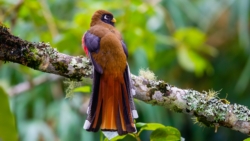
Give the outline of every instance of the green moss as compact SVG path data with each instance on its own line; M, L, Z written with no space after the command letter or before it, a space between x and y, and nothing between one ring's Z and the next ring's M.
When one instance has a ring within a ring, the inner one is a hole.
M31 60L27 60L27 66L28 66L34 69L38 69L41 63L41 61L40 60L36 60L30 59Z
M38 49L34 47L29 47L30 52L34 53L32 54L37 54L38 53Z
M157 88L151 88L149 91L149 96L152 101L152 97L155 93L156 90L157 92Z
M146 83L147 88L151 88L153 86L149 83Z
M45 54L49 55L49 58L54 59L56 59L57 55L57 53L58 53L56 48L52 48L49 43L44 43L40 42L36 45L40 48L42 48L40 49L44 51L44 55Z
M66 97L64 98L73 98L74 94L74 89L82 86L83 85L81 81L80 82L69 80L71 79L66 79L68 80L64 81L64 84L68 85L67 86L65 93L66 91Z
M25 58L24 62L25 61L24 65L25 64L29 67L33 68L34 69L38 69L41 63L41 59L40 61L36 56L36 55L38 52L38 51L35 47L31 46L27 48L23 48L22 50L22 54L26 57Z
M62 73L68 73L69 72L68 69L68 65L63 62L57 61L59 62L55 62L51 64L54 66L55 70L56 70Z
M204 125L208 127L214 127L214 123L207 120L207 117L203 116L195 115L197 116L197 120L201 125L201 122L203 126Z
M74 73L70 75L69 76L70 80L76 80L81 81L82 80L84 76L83 76L79 73Z
M181 109L176 106L172 107L172 110L179 113L182 113L182 109Z
M167 83L166 83L162 81L161 80L157 86L158 90L164 94L166 93L166 89Z
M146 102L153 105L159 105L159 103L155 100L150 100Z

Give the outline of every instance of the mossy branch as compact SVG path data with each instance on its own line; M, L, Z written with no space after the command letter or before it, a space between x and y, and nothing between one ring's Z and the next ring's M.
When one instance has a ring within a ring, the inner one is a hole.
M153 76L151 72L146 71L139 76L131 76L133 84L134 96L137 99L153 105L159 105L175 111L185 113L194 116L196 121L209 127L214 127L216 132L219 126L223 126L250 135L250 110L245 106L237 104L230 104L227 100L218 98L217 96L217 92L212 91L206 92L199 92L189 89L181 89L173 86L163 81L155 80L154 74ZM82 80L82 78L91 76L92 71L92 66L89 60L84 57L75 57L60 53L55 49L51 47L48 43L32 43L21 39L9 33L6 27L0 26L0 60L4 61L8 61L21 64L27 66L36 70L59 75L78 81Z
M37 70L49 73L57 74L75 80L80 80L84 77L90 76L92 72L92 66L90 62L87 58L79 56L75 57L60 53L56 49L51 47L49 43L45 43L41 42L37 43L33 43L23 40L18 37L11 35L6 27L0 26L0 60L12 62L21 64Z

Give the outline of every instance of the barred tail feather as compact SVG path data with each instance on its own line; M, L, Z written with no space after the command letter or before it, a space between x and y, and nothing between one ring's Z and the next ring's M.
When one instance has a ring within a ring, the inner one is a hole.
M136 109L135 106L133 99L133 94L132 90L133 92L131 81L132 81L131 78L130 69L128 63L127 64L126 69L124 73L124 79L126 83L126 87L128 91L129 100L130 104L131 111L132 111L133 118L138 118L138 114Z

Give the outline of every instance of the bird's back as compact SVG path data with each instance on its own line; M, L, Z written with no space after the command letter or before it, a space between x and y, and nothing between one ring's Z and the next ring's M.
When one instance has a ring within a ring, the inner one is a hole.
M100 64L103 69L104 73L110 74L119 73L123 73L126 67L126 59L127 59L122 46L121 42L121 38L120 34L115 28L101 27L98 25L91 27L90 32L91 33L99 37L100 37L100 48L98 52L94 52L92 53L93 57L98 64Z

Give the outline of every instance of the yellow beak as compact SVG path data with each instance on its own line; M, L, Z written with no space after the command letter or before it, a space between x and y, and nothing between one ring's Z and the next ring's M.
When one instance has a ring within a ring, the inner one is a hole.
M116 19L114 18L111 20L114 24L116 21Z

